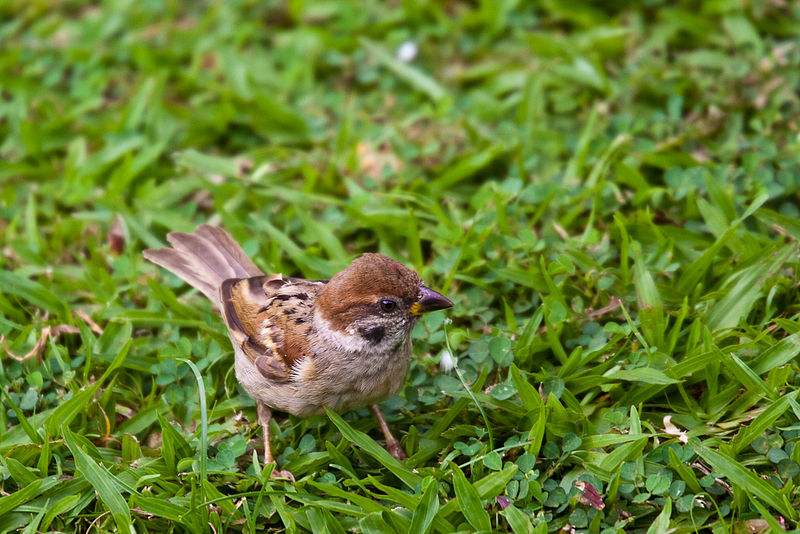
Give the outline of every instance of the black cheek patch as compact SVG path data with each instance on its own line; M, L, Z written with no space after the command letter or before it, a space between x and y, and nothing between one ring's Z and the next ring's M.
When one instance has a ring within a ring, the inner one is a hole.
M381 326L370 326L368 327L363 327L358 329L359 335L365 339L373 344L378 344L383 338L385 334L385 329Z

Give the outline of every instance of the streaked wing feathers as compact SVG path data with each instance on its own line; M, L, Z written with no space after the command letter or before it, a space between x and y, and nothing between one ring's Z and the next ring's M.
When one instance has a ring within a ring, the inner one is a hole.
M223 315L231 333L233 339L264 377L274 382L283 383L290 381L292 366L307 354L307 336L310 325L312 304L324 282L292 278L284 278L279 274L226 280L220 288Z

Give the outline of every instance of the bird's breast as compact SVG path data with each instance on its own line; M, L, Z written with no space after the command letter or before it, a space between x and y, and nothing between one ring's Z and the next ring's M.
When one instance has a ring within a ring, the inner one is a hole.
M293 363L290 383L272 383L259 374L252 362L240 350L236 350L236 372L240 382L252 397L276 410L288 412L300 416L306 416L324 413L325 406L340 412L362 408L381 401L399 391L403 385L410 365L412 353L410 338L389 351L374 351L366 350L353 352L310 349L308 354Z
M410 365L412 352L409 339L390 351L362 351L354 353L333 355L329 354L318 354L314 359L314 380L297 384L311 389L311 395L323 400L323 404L338 411L357 409L379 402L397 392L403 385Z

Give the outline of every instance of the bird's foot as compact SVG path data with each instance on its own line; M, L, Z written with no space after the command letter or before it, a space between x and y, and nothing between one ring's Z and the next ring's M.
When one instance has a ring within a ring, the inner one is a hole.
M289 480L293 483L295 483L295 477L290 471L286 470L280 470L276 467L270 474L270 478L275 479L284 479Z
M399 461L406 460L408 458L406 454L398 442L395 441L394 443L387 443L386 449L392 457Z

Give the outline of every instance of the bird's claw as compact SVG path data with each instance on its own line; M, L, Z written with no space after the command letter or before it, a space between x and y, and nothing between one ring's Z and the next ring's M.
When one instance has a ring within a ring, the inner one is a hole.
M406 460L408 458L406 454L402 448L399 443L396 442L391 444L387 444L387 450L393 458L399 461Z
M286 470L280 470L276 468L270 473L270 478L275 479L286 479L291 481L292 483L296 483L294 475L290 471Z

